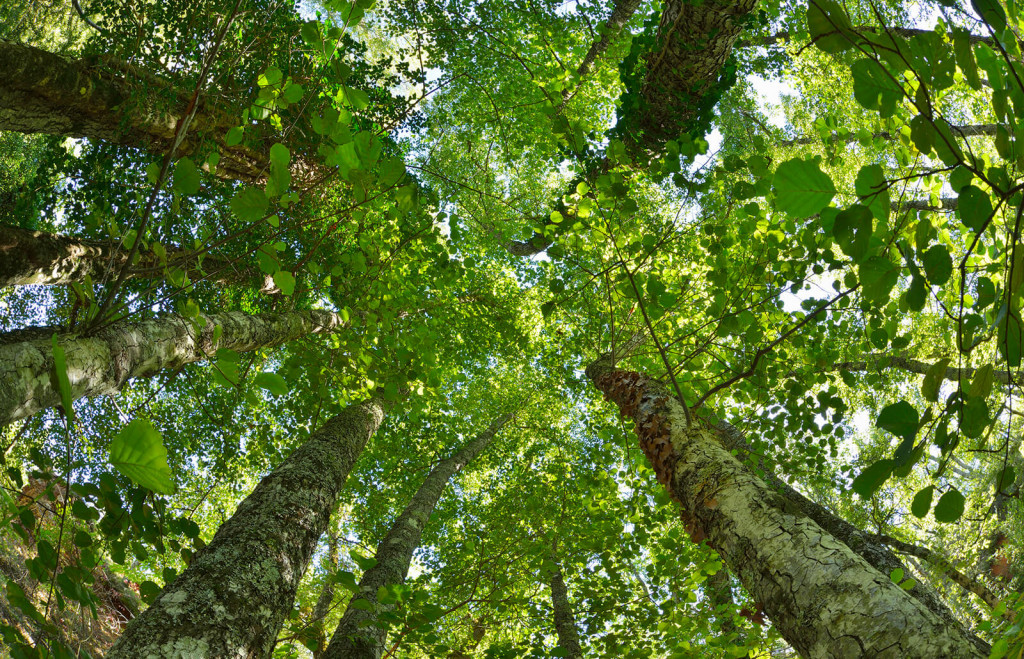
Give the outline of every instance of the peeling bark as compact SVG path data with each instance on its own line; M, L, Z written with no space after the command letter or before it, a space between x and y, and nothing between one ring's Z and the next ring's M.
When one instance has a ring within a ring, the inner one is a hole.
M240 505L232 517L219 528L211 543L198 554L188 568L130 625L107 654L107 659L206 657L268 657L284 620L290 611L300 581L329 520L330 513L351 468L384 417L385 409L381 400L373 399L350 406L327 422L264 479Z
M252 315L236 312L201 315L194 321L174 313L144 321L123 320L86 338L71 334L60 337L60 344L65 353L72 400L116 393L131 378L154 376L164 370L207 359L221 347L243 352L276 346L305 335L332 331L344 325L343 319L332 311L312 310ZM60 403L60 395L56 383L51 339L45 338L9 343L0 338L0 427ZM219 326L220 337L213 339Z
M87 275L97 282L102 279L114 279L127 261L129 251L110 241L90 240L26 229L0 224L0 287L40 284L53 285L83 282ZM224 284L259 280L261 276L253 267L243 267L227 260L209 256L203 258L201 268L199 259L185 250L171 246L167 249L168 265L184 269L191 280L208 279ZM128 278L161 278L165 276L165 267L155 253L140 253L140 260L129 269Z
M506 414L495 421L483 432L457 452L434 467L403 512L398 517L378 547L375 556L376 564L364 573L359 583L358 590L350 602L332 637L330 644L323 655L324 659L380 658L383 653L387 630L376 622L377 613L390 610L390 606L377 601L378 588L404 583L414 550L418 547L423 529L450 479L490 444L501 429L514 415ZM368 602L374 611L353 608L353 603Z
M550 577L550 585L552 598L555 627L559 641L558 646L566 651L565 657L572 659L581 659L583 655L575 618L568 597L568 593L561 570L561 566L553 549L551 559L554 564Z
M640 443L661 482L681 506L683 521L694 542L707 541L770 617L782 636L804 657L985 657L984 644L970 637L959 625L951 625L894 583L881 572L750 472L724 447L719 432L698 423L688 429L682 407L660 383L638 373L615 369L610 359L601 359L587 368L587 377L627 416L635 420Z
M125 64L120 72L114 73L85 60L67 60L59 55L29 46L0 40L0 68L5 72L0 78L0 130L27 133L38 133L85 138L162 152L167 151L173 141L178 120L189 104L191 92L178 89L171 82ZM200 145L199 133L217 142L221 157L215 172L219 177L255 182L261 178L269 162L266 155L239 145L228 147L223 141L226 131L238 124L237 113L201 101L190 126L190 132L176 148L176 156L192 156Z

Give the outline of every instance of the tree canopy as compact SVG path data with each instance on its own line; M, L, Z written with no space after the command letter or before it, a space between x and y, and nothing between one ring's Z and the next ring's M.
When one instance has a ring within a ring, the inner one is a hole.
M10 0L0 7L0 472L0 656L547 657L1020 656L1024 649L1021 363L1024 349L1024 12L1011 0L933 1L619 0L590 2L431 0L171 0L160 2Z

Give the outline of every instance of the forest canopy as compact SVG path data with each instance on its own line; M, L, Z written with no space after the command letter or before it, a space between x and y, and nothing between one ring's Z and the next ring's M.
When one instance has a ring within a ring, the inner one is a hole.
M306 0L9 0L0 6L0 569L0 657L483 657L958 657L1024 657L1024 450L1018 390L1024 346L1024 13L1015 1L641 0Z

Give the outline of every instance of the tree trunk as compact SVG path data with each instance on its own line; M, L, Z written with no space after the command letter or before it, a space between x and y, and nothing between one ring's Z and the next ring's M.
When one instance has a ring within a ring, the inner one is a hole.
M590 72L595 62L607 49L610 44L618 35L642 3L642 0L616 0L611 14L603 26L600 39L592 44L577 69L577 77L582 79ZM563 93L563 101L568 99L572 94L567 88Z
M558 646L567 652L564 656L570 659L581 659L583 655L575 619L568 597L567 590L561 570L561 567L553 548L551 559L554 565L550 577L550 584L554 614L554 622L559 642Z
M338 547L339 535L335 524L329 533L328 556L328 561L331 571L313 609L311 627L317 647L313 650L314 659L320 659L325 651L328 641L324 627L324 619L330 611L334 596L334 573L339 569L339 554Z
M86 276L91 276L95 282L104 279L113 280L126 262L129 252L111 241L89 240L31 230L0 224L0 287L38 284L53 285L83 282ZM197 258L186 250L171 246L167 250L168 266L183 268L193 281L205 278L224 284L260 280L260 275L254 268L242 266L224 259L208 256L202 259L202 270ZM140 253L140 260L129 269L128 278L163 278L166 270L155 253Z
M603 358L587 367L587 376L625 415L635 419L640 443L660 481L680 504L687 529L694 542L707 541L770 617L779 632L803 657L985 657L984 643L970 637L959 625L950 625L833 536L749 471L723 445L718 432L697 422L688 428L684 409L662 384L638 373L616 369L611 359Z
M106 655L108 659L203 657L268 657L284 620L290 611L300 582L327 523L333 506L352 466L385 415L384 403L373 399L350 406L328 421L261 482L186 569L143 614L134 620Z
M482 433L449 458L442 460L429 474L409 504L396 520L379 546L375 555L376 564L364 573L359 583L359 589L350 602L323 655L324 659L381 658L387 633L385 628L376 624L377 613L390 610L390 606L377 601L378 588L404 583L414 550L418 547L423 529L450 479L492 442L499 431L514 415L506 414L495 421ZM352 607L358 602L368 603L372 611Z
M86 338L70 334L59 339L65 353L72 400L115 393L131 378L154 376L161 371L210 358L221 347L243 352L276 346L305 335L332 331L345 323L337 313L320 310L248 315L237 311L199 316L195 321L175 313L144 321L123 320ZM0 427L60 403L60 394L54 376L52 339L40 338L13 343L0 342ZM215 340L215 329L220 327L220 336Z
M0 78L0 131L49 134L103 141L166 153L174 140L178 121L190 105L193 91L177 89L173 83L123 63L116 65L123 70L115 74L83 60L69 61L56 54L26 45L0 41L0 68L5 72ZM190 125L190 131L176 148L175 156L193 155L200 144L200 132L216 142L221 155L215 174L221 177L253 182L261 178L269 162L265 155L238 145L229 147L224 143L225 132L239 123L236 112L210 106L200 99L198 109Z

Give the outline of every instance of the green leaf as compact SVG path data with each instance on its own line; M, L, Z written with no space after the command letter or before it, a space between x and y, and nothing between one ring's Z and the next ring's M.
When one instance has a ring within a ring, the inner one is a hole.
M884 171L880 165L872 164L861 167L855 180L855 190L857 194L880 222L888 222L891 210L889 187Z
M271 164L284 168L288 167L290 159L290 151L283 143L274 143L269 150L269 156Z
M916 147L921 153L926 155L930 154L934 147L937 135L936 131L930 120L922 114L913 118L910 123L911 133L911 137Z
M863 58L854 63L851 68L855 98L866 109L878 111L881 117L886 118L892 115L899 101L902 97L902 85L896 83L889 72L875 60L868 58Z
M987 401L983 398L968 398L967 402L962 407L961 411L960 428L964 435L970 438L976 438L981 436L990 422Z
M244 130L242 126L237 126L228 130L225 137L225 144L229 147L238 145L242 142L244 135Z
M282 396L288 394L289 388L284 378L276 373L268 372L260 372L254 379L254 383L258 386L268 391L275 396Z
M833 0L811 0L806 13L807 24L809 32L815 45L823 51L832 54L844 51L852 47L852 26L843 8Z
M352 609L373 612L375 609L374 605L366 599L360 597L354 599L349 603L348 607Z
M992 364L986 364L976 370L973 380L972 380L968 395L972 398L978 397L983 398L987 398L991 393L994 383L994 369Z
M888 431L898 437L912 440L917 432L920 421L919 413L909 402L902 401L886 406L880 413L876 422L876 426Z
M862 289L862 294L866 301L878 306L883 306L888 300L891 292L898 281L899 269L892 264L886 257L877 255L871 257L859 266L858 271Z
M261 191L255 188L247 187L234 196L230 203L231 210L238 219L244 222L254 222L261 219L266 213L268 206L268 201L265 194Z
M942 286L948 281L952 273L953 265L952 259L947 248L943 245L935 245L923 253L921 257L926 275L930 283L937 286Z
M109 462L121 472L139 485L160 494L173 494L176 488L171 479L171 471L167 463L167 455L160 432L147 420L139 418L133 420L112 440L109 450Z
M1016 470L1013 465L1008 465L1000 471L995 482L996 490L1002 492L1009 492L1016 480Z
M989 195L976 186L968 185L960 191L957 212L963 224L979 233L994 211Z
M282 72L278 67L271 65L260 75L257 81L260 87L274 86L281 82L283 76Z
M1024 343L1024 327L1018 314L1010 309L1003 321L999 323L998 342L998 349L1010 368L1016 368L1020 366L1022 353L1022 343Z
M904 570L901 568L895 568L890 574L890 579L892 583L897 584L903 580L904 576Z
M198 169L191 158L185 157L178 161L175 168L173 182L173 188L185 195L193 195L198 192L200 185L200 178Z
M937 402L940 388L943 381L950 362L950 358L943 358L931 365L926 372L921 385L922 396L927 400L933 402Z
M66 417L70 422L74 420L74 410L72 404L72 395L67 366L66 358L64 349L59 344L58 336L55 332L51 337L53 360L54 358L54 374L60 396L62 409Z
M1005 11L997 0L971 0L972 5L985 21L997 32L1001 32L1007 29L1007 17Z
M289 296L293 294L296 283L296 279L292 273L286 270L280 270L274 273L273 278L275 285L281 290L284 295Z
M960 519L964 511L965 503L965 499L964 495L954 488L944 493L937 503L934 510L934 517L937 522L946 523L954 522Z
M856 262L862 261L867 253L872 232L872 212L865 206L857 204L841 212L836 216L833 228L833 234L841 249Z
M870 498L884 483L891 475L895 464L893 460L889 459L883 459L873 464L869 467L861 472L854 480L851 488L863 498Z
M908 310L918 312L924 307L927 298L928 291L924 277L915 274L912 279L910 286L906 294L906 299Z
M773 184L779 209L795 218L806 218L819 212L830 203L836 193L836 189L830 177L820 170L818 160L791 159L779 165L775 174Z
M924 518L927 514L931 507L935 488L933 484L917 492L912 502L911 509L912 514L919 518Z

